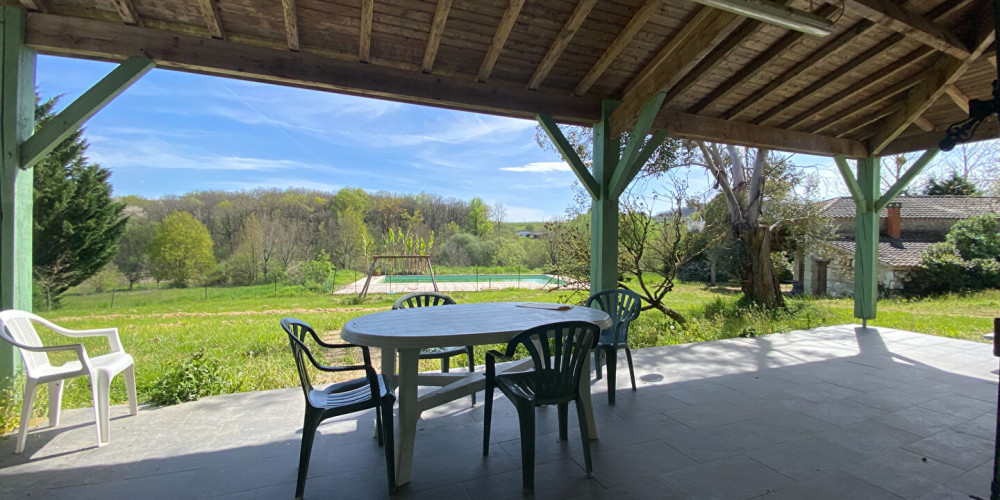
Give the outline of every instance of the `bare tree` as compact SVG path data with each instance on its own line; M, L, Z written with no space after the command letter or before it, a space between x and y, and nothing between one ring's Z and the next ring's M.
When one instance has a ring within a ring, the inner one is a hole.
M489 212L498 230L505 221L507 216L507 211L503 203L497 200L491 207Z

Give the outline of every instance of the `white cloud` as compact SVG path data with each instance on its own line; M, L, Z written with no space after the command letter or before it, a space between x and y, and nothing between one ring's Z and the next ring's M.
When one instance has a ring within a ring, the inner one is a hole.
M503 171L518 172L543 173L558 171L571 171L571 168L564 162L558 161L560 162L533 162L522 166L512 167L503 167L499 169Z
M206 171L253 171L258 172L307 170L337 172L335 168L325 165L294 160L261 158L227 155L189 154L179 151L176 145L160 140L151 138L143 140L128 141L108 140L102 136L98 136L96 141L92 136L93 147L88 152L89 159L109 169L190 169Z
M341 184L331 184L308 179L276 177L255 180L251 182L237 181L225 181L210 183L215 187L228 191L235 190L252 190L260 188L291 189L303 189L334 193L340 190L344 186Z

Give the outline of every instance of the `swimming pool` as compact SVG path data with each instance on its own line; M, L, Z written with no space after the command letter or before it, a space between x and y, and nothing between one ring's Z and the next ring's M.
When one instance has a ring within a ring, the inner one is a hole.
M435 275L436 283L461 283L520 282L535 283L545 285L562 285L567 283L550 275L538 274L483 274L479 275L471 274L461 275ZM430 275L389 275L384 278L384 283L431 283Z

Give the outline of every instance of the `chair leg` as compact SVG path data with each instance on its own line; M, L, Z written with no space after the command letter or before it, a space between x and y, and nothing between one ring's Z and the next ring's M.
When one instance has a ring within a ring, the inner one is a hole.
M384 437L384 450L386 459L387 477L389 489L390 493L395 491L396 487L395 480L395 454L393 428L393 416L392 412L395 399L392 397L388 397L382 399L381 410L381 420L382 422L381 433Z
M97 437L98 447L100 447L103 442L100 423L101 419L100 402L99 377L97 373L91 373L89 377L91 385L93 405L94 405L95 426Z
M49 421L50 427L58 427L60 420L60 414L63 385L64 381L62 380L48 383L49 399L48 405Z
M124 370L124 376L127 392L131 415L137 415L138 412L136 387L134 369L134 363Z
M442 373L449 373L450 367L450 357L442 357L441 360L441 369Z
M22 408L21 417L19 425L19 430L15 453L22 453L25 445L27 431L30 423L30 417L32 412L36 386L36 381L27 378L22 398Z
M534 487L535 438L535 411L533 406L529 403L518 403L517 407L519 420L521 443L522 467L522 486L524 491L528 492L533 491Z
M583 406L578 399L575 404L578 416L585 462L588 478L593 478L593 471L591 453L589 441L589 428L587 422L586 414Z
M606 346L604 350L605 354L607 372L608 396L609 405L615 405L616 374L617 356L615 346Z
M634 373L634 369L632 357L631 352L628 346L626 346L625 349L629 370L631 383L633 391L637 391Z
M601 355L602 349L600 346L593 350L594 362L594 366L596 373L596 379L599 380L603 378L601 367Z
M468 359L468 366L470 374L475 372L474 357L474 351L473 346L466 346L466 348ZM476 406L476 394L474 391L471 395L471 400L472 406Z
M297 499L303 498L305 485L307 476L312 447L315 436L316 430L321 420L321 413L307 407L303 425L299 464L297 478L295 497Z
M483 447L483 455L486 456L489 454L489 447L490 437L491 421L493 405L493 397L494 387L488 379L485 389L484 412L484 424Z
M97 398L99 406L98 416L99 434L99 446L110 442L110 426L109 422L110 404L110 390L111 374L100 370L97 374L98 384L98 393Z
M559 438L562 442L568 439L568 403L561 403L557 405L558 409Z
M375 437L377 441L378 446L384 446L384 436L385 436L383 424L383 411L380 410L380 408L376 408L376 423L375 427L376 427Z

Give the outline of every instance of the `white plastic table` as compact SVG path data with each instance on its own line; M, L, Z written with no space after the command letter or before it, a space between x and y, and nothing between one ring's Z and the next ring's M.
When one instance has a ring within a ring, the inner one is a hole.
M410 478L417 422L421 412L485 388L484 373L461 372L420 374L418 370L419 352L422 348L461 345L505 344L517 333L539 325L564 321L589 321L605 329L613 324L606 312L591 308L544 303L477 303L403 309L375 313L351 320L342 328L341 337L348 342L382 348L382 373L394 380L398 390L398 430L396 440L396 485L406 484ZM586 411L591 440L597 437L591 404L589 376L581 377L581 403ZM417 389L420 384L439 387L418 397ZM399 374L395 373L395 352L399 354ZM588 356L583 372L589 374L590 365Z

